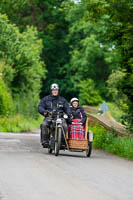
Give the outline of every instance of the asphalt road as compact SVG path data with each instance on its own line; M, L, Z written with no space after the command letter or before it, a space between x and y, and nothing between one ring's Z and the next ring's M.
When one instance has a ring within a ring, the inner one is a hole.
M50 155L47 153L47 149L42 148L39 142L39 134L11 134L1 133L0 136L0 200L81 200L85 199L102 200L133 200L133 162L123 159L117 157L101 151L93 150L91 158L85 158L85 152L81 153L73 153L66 151L61 151L59 156L55 158L54 154Z

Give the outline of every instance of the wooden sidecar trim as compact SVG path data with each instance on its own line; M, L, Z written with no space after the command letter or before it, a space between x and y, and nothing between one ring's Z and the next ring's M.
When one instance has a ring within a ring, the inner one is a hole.
M87 150L88 148L88 140L79 140L69 139L67 140L69 148L70 149L76 149Z
M88 117L87 117L85 125L85 140L89 139L88 138L87 134L88 136Z

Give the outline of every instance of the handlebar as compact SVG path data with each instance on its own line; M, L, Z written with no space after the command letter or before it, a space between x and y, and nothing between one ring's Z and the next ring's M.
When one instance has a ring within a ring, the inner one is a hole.
M55 110L51 111L47 111L48 116L57 115L61 114L63 112L59 112L58 110Z

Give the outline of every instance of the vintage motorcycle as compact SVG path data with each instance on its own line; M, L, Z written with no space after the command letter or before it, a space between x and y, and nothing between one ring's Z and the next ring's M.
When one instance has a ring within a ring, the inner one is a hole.
M62 114L55 110L51 113L49 113L48 123L49 131L49 140L48 151L50 154L54 151L55 156L58 156L60 150L68 150L72 152L81 152L85 151L87 157L90 157L92 151L93 133L90 131L88 131L88 119L86 120L85 129L85 139L83 140L78 140L70 139L69 136L68 132L66 133L62 125L64 118L68 118L66 116L62 117L61 118ZM58 118L52 118L53 113L55 113L56 111L57 117Z
M66 147L65 138L64 140L65 136L65 132L62 124L64 119L62 116L61 118L62 114L62 113L56 110L54 110L48 114L49 116L47 120L48 124L49 138L48 152L51 154L54 150L55 156L58 156L60 149L65 149ZM52 117L55 116L55 113L57 117L55 118Z

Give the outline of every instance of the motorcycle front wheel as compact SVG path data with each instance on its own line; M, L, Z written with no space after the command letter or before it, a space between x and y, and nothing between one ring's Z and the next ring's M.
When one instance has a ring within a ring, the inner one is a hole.
M55 143L55 156L58 156L59 154L59 152L61 144L62 131L60 127L57 129L57 137Z

